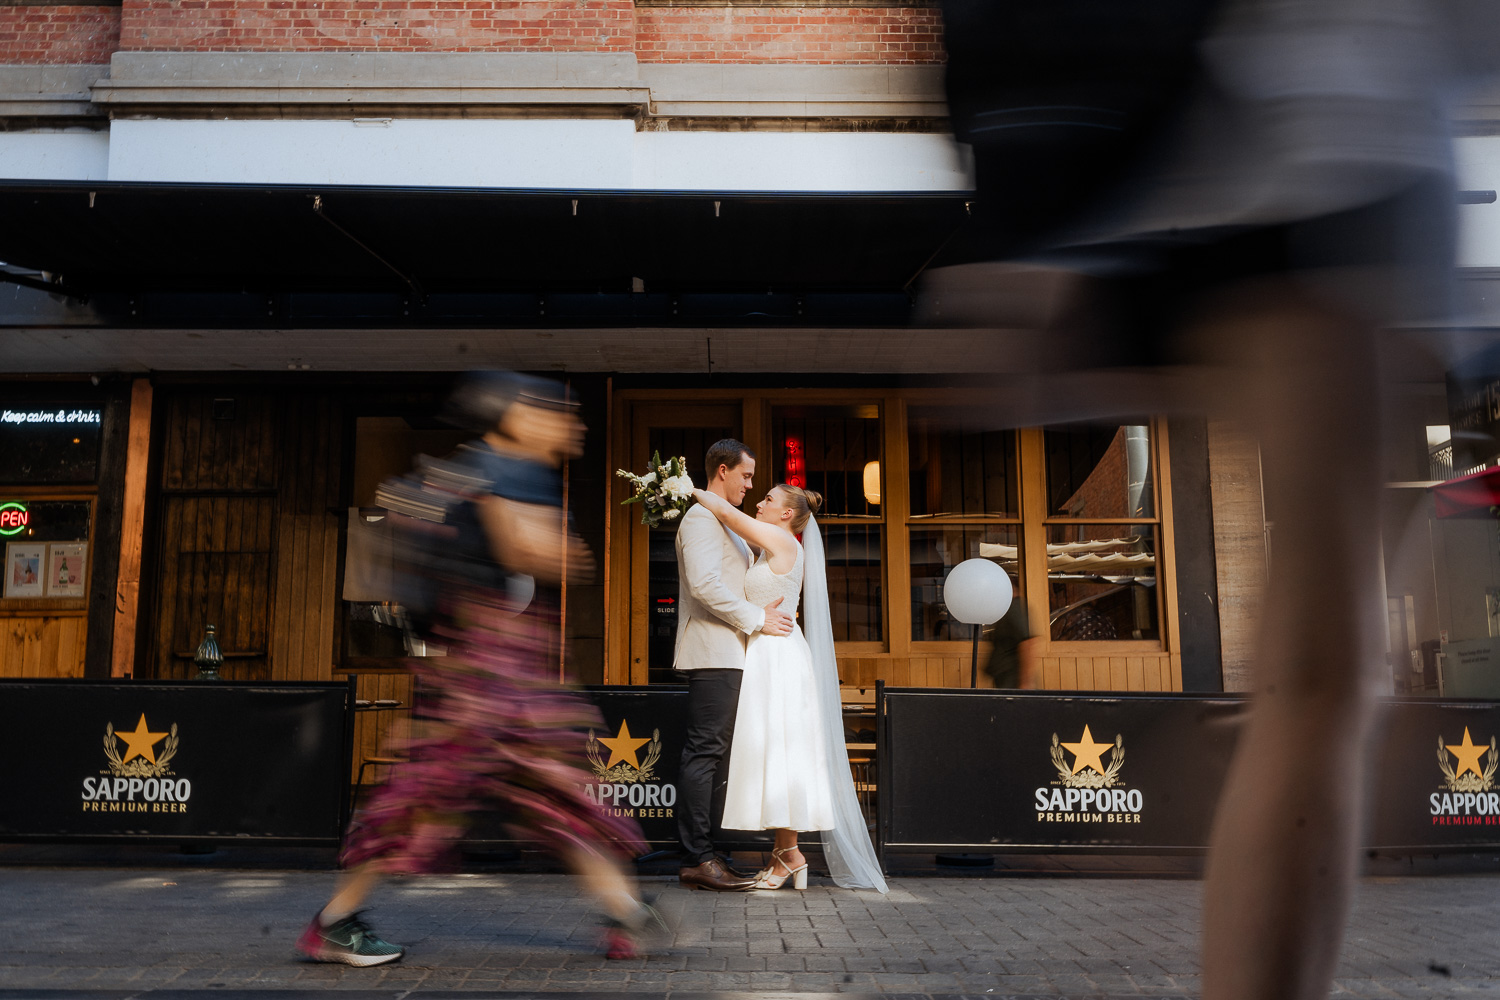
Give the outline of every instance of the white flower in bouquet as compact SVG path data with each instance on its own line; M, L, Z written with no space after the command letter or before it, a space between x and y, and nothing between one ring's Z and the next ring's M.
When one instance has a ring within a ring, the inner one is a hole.
M690 477L684 474L671 476L663 481L663 488L675 499L681 500L690 497L694 487Z
M642 523L652 527L679 518L691 505L693 484L686 471L686 460L682 457L673 457L663 463L658 452L648 461L645 475L637 475L627 470L617 470L617 475L629 480L633 487L633 494L622 502L622 506L638 502L642 505Z

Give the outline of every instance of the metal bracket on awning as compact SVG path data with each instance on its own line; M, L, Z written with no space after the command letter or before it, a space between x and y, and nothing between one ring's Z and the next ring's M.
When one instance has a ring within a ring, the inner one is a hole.
M59 281L49 281L0 269L0 281L9 283L57 295L61 295L84 304L88 301L88 295L64 285Z
M313 195L313 211L320 218L403 281L419 299L425 297L425 291L415 278L404 273L325 213L324 209L322 195Z

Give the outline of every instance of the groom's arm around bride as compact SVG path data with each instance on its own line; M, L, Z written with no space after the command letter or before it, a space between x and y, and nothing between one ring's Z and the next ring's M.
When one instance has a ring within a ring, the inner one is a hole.
M680 583L674 668L687 675L689 688L688 723L679 777L678 827L683 849L680 879L687 887L737 892L753 887L753 880L733 874L716 858L710 836L718 771L731 741L748 636L758 631L782 636L791 633L792 617L779 610L780 600L760 609L744 598L744 581L752 556L744 542L723 527L709 511L699 505L684 515L675 541ZM739 506L749 488L755 469L754 455L740 442L726 438L710 447L705 463L708 479L705 489Z

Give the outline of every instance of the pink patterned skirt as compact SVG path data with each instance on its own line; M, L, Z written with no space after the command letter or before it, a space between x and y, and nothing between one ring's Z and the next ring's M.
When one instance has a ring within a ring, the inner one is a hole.
M378 788L351 823L340 862L347 868L368 862L387 874L429 872L448 867L474 812L496 810L508 832L518 840L541 842L558 852L574 846L628 859L644 850L641 832L632 818L606 816L583 792L595 780L583 756L587 730L604 727L598 711L579 694L560 685L549 638L556 633L556 616L535 606L520 616L507 614L502 596L472 589L451 599L440 637L450 642L448 656L418 659L414 668L422 699L424 731L404 745L411 761L393 769L392 779Z

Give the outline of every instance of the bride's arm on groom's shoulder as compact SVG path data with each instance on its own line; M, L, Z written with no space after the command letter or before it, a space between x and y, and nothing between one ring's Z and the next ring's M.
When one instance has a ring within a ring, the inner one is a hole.
M684 517L678 533L677 544L681 560L682 580L688 591L711 613L732 627L749 634L762 630L767 620L765 611L731 592L722 579L723 540L722 531L705 518Z
M699 489L694 489L693 494L698 503L704 506L723 524L749 543L766 550L770 556L785 555L795 556L796 539L788 532L779 526L758 520L746 514L718 495Z

